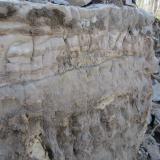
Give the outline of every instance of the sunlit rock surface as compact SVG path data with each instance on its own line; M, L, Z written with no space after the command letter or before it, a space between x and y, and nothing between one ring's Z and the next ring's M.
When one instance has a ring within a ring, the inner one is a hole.
M147 116L150 110L152 89L150 76L156 66L154 59L152 32L153 17L142 10L125 6L121 8L111 5L96 5L84 8L69 6L61 6L48 3L46 4L35 4L24 2L14 4L0 3L0 24L0 160L62 160L135 160L137 150L145 132Z
M73 0L68 0L68 1L71 5L82 6L89 4L92 0L75 0L77 1Z
M160 118L160 77L160 51L159 53L160 45L160 21L157 19L156 18L153 24L154 50L155 50L156 60L159 65L157 67L151 77L152 77L152 86L153 90L152 97L152 104L150 117L148 122L148 126L142 143L138 152L137 160L156 160L160 159Z

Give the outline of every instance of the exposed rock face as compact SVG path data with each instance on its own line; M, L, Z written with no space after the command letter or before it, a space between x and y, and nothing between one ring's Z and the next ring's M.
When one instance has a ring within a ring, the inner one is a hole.
M65 5L69 5L69 2L65 0L52 0L51 2L56 4Z
M68 0L69 3L73 5L82 6L89 4L92 0L75 0L77 1L73 0Z
M146 132L145 137L142 144L141 144L138 157L138 160L159 160L160 158L160 21L157 19L156 18L153 24L154 38L154 42L155 55L156 55L159 66L157 67L159 67L152 76L152 85L153 89L152 100L152 104L150 120L148 124L148 128Z
M14 11L8 14L9 11L6 4L5 11L0 10L0 44L0 153L0 160L7 160L71 160L131 160L135 159L138 146L142 139L146 126L146 120L151 104L151 84L150 75L154 68L154 60L153 41L150 35L144 32L152 27L153 18L143 11L138 9L127 7L120 8L112 5L95 7L89 9L65 6L22 3L15 5L10 5Z
M153 25L154 31L155 35L154 33L155 39L155 46L154 47L156 56L159 58L160 56L160 20L156 19Z

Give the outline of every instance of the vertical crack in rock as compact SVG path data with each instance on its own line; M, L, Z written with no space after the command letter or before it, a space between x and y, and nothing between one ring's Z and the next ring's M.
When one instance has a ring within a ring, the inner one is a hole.
M33 61L35 50L35 40L33 39L35 39L33 35L31 36L32 38L32 44L33 46L31 58L31 63Z
M49 145L45 144L47 143L43 141L46 139L43 138L41 133L40 132L41 144L45 152L45 155L48 156L49 160L53 160L54 158L54 156L52 150Z

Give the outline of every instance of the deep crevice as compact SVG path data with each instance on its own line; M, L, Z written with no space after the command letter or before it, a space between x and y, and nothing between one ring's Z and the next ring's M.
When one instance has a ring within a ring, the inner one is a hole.
M54 159L54 156L52 151L50 147L49 146L45 146L45 150L48 154L49 159L52 160Z

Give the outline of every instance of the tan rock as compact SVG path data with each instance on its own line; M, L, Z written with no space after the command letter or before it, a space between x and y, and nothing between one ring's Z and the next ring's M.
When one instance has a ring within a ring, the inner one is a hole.
M112 5L94 5L90 8L79 7L79 5L85 5L91 1L72 1L74 6L66 6L50 4L38 4L27 2L21 2L11 5L17 9L13 14L7 17L0 18L0 159L25 160L33 159L42 160L90 160L131 160L135 158L135 154L145 132L147 116L151 106L151 75L156 67L156 61L154 57L153 42L152 37L146 31L152 29L152 23L153 17L141 9L124 6L120 7ZM5 11L0 9L0 13Z
M90 0L75 0L77 1L73 0L68 0L68 2L72 5L79 6L83 6L88 4L92 1Z

